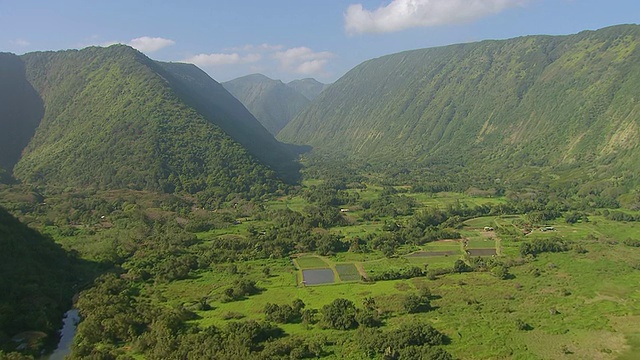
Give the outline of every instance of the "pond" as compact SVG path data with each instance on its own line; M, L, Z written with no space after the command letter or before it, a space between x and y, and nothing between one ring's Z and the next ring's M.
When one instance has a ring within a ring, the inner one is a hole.
M51 354L43 356L39 359L44 360L62 360L71 353L71 347L78 323L80 319L79 313L77 309L71 309L65 313L65 316L63 320L63 326L60 332L61 337L56 349Z
M324 268L322 269L315 269L303 270L303 280L304 284L309 285L316 285L323 284L334 283L335 279L334 278L334 272L330 269Z

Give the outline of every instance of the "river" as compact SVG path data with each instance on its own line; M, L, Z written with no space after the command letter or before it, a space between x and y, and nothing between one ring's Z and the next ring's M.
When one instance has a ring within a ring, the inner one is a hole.
M60 340L55 350L51 354L40 357L40 360L62 360L71 353L71 346L76 330L77 325L80 319L79 313L77 309L71 309L65 313L65 316L63 320L63 326L61 330L61 335Z

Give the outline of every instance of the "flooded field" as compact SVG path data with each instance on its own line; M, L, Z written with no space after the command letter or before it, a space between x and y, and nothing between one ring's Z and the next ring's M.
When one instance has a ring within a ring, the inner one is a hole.
M311 269L302 271L303 275L303 280L304 284L309 285L315 285L333 283L335 282L333 270L326 268L322 269Z

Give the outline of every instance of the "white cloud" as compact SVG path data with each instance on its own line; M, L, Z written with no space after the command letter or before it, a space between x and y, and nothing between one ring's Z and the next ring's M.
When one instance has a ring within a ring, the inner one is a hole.
M29 42L23 39L14 39L16 40L11 40L10 43L19 47L27 47L32 44Z
M307 47L298 47L288 48L282 45L264 44L251 44L234 47L226 48L218 52L197 54L182 60L185 62L192 63L208 71L213 77L225 80L250 73L262 73L270 77L283 79L297 78L301 75L308 75L321 77L329 75L325 69L331 58L336 55L327 51L316 52Z
M328 61L328 60L324 59L316 60L306 61L298 65L294 72L301 74L319 74L324 73L324 68Z
M251 53L252 54L241 55L237 53L215 53L211 54L200 54L190 57L184 61L195 64L199 66L216 66L237 64L241 64L254 63L260 60L263 57L259 54Z
M280 66L286 71L293 72L299 74L309 74L318 75L324 73L324 68L330 58L336 56L332 53L327 51L319 52L315 52L311 49L307 47L297 47L274 53L272 57L280 62Z
M175 41L159 37L152 37L145 36L133 39L126 44L142 52L154 52L161 49L171 45L175 44Z
M482 17L500 12L508 8L524 4L528 0L393 0L389 4L372 11L363 8L362 4L354 4L349 6L344 14L345 24L345 29L349 34L366 33L377 33L392 32L414 27L423 27L471 21Z

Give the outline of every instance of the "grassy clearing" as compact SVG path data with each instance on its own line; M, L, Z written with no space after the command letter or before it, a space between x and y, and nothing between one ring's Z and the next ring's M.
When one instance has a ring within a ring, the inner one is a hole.
M427 265L429 269L448 269L452 268L456 260L461 259L461 257L458 253L458 255L443 256L425 257L406 257L408 264L415 266L423 267Z
M196 311L200 318L193 321L201 326L214 325L222 326L235 318L264 320L263 309L267 303L288 304L297 297L303 300L308 308L319 309L337 298L347 298L361 308L364 298L373 297L384 316L385 328L391 328L420 319L428 321L452 340L446 348L457 358L466 359L516 358L521 359L640 359L640 292L637 287L640 282L640 249L624 245L621 241L627 238L640 238L640 226L635 223L623 223L607 220L600 216L591 216L590 221L571 225L559 219L548 223L557 230L546 232L537 230L517 241L511 237L483 231L484 226L513 228L523 218L519 216L495 216L466 220L461 232L468 241L468 249L499 248L505 256L518 257L521 242L556 236L582 245L588 252L582 254L572 250L564 253L542 254L528 263L510 269L513 279L500 280L489 273L450 274L433 280L425 278L369 283L359 282L358 265L370 276L392 269L426 265L429 269L452 268L456 260L464 258L461 241L438 241L419 246L406 246L401 249L404 254L413 251L454 251L455 255L439 256L384 258L380 252L358 253L345 252L329 257L306 255L294 260L299 269L333 269L336 283L319 286L300 286L301 273L288 259L255 261L238 264L238 274L230 274L224 265L217 266L192 278L159 286L145 296L154 301L174 306L206 299L213 308L207 311ZM405 314L402 305L403 297L427 286L435 296L432 301L433 311L417 314ZM244 300L226 303L220 301L225 289L241 278L252 279L263 291ZM354 333L320 329L318 325L286 324L281 327L289 334L299 334L308 337L324 337L336 342ZM482 204L484 200L449 194L432 197L424 194L415 194L423 206L442 206L459 201L476 201ZM382 221L335 228L331 230L349 237L380 231ZM336 345L328 349L335 352L333 358L349 358L353 350ZM247 222L227 229L227 235L242 236ZM285 205L304 208L304 201L281 200L269 206ZM377 196L381 189L371 187L360 191L361 196ZM223 229L198 235L202 238L223 235ZM529 324L528 330L519 330L516 325L519 321ZM263 270L266 266L270 269L268 277ZM489 201L505 201L498 198Z
M481 237L479 238L472 238L467 240L467 249L486 248L495 248L496 244L495 238L491 238Z
M384 272L390 269L400 269L407 266L410 262L406 258L402 257L396 258L383 258L362 263L363 267L369 276Z
M328 268L331 266L320 257L316 256L303 256L297 258L294 260L297 264L300 269L305 269L324 268Z
M269 201L264 203L265 208L272 210L290 209L298 212L302 212L305 207L311 204L303 198L299 196L289 196L285 197L275 200Z
M379 232L385 221L378 221L374 222L358 223L351 226L345 226L335 227L330 230L333 233L344 235L346 239L358 236L362 238L369 234Z
M421 250L428 252L431 251L461 251L461 245L460 241L456 240L444 240L438 241L428 243L422 246L421 245Z
M295 269L286 261L267 260L245 264L239 267L240 274L231 276L223 268L201 274L199 278L175 282L165 286L161 294L169 303L186 298L196 300L203 296L210 297L213 310L197 312L201 319L194 321L203 326L212 324L224 325L230 315L241 315L248 319L264 319L263 309L267 302L286 304L299 297L309 307L318 309L339 297L346 298L360 306L365 297L374 297L381 310L390 312L395 316L385 321L392 327L421 318L425 319L452 338L446 349L459 358L502 358L561 359L568 358L635 359L640 351L640 342L636 325L640 317L640 293L634 285L640 283L640 272L630 267L640 256L640 249L594 240L583 242L588 251L585 255L572 252L541 255L532 262L510 269L515 278L508 280L499 280L487 273L452 274L434 280L418 279L379 282L373 284L356 282L307 287L296 286ZM221 303L214 299L232 282L235 276L257 279L264 291L243 301ZM431 302L437 309L428 313L409 315L403 314L400 304L403 296L425 286L438 296ZM336 339L352 333L322 330L316 326L306 327L301 324L287 324L282 327L289 333L310 336L325 336ZM366 262L362 264L369 273L414 264L413 259L392 258ZM518 319L531 326L531 330L518 330L515 324ZM348 268L353 275L355 267L351 264L337 264L336 269ZM437 257L425 261L449 261L449 266L456 260ZM267 265L271 270L271 276L265 277L260 270ZM348 349L336 350L336 358L347 355Z

